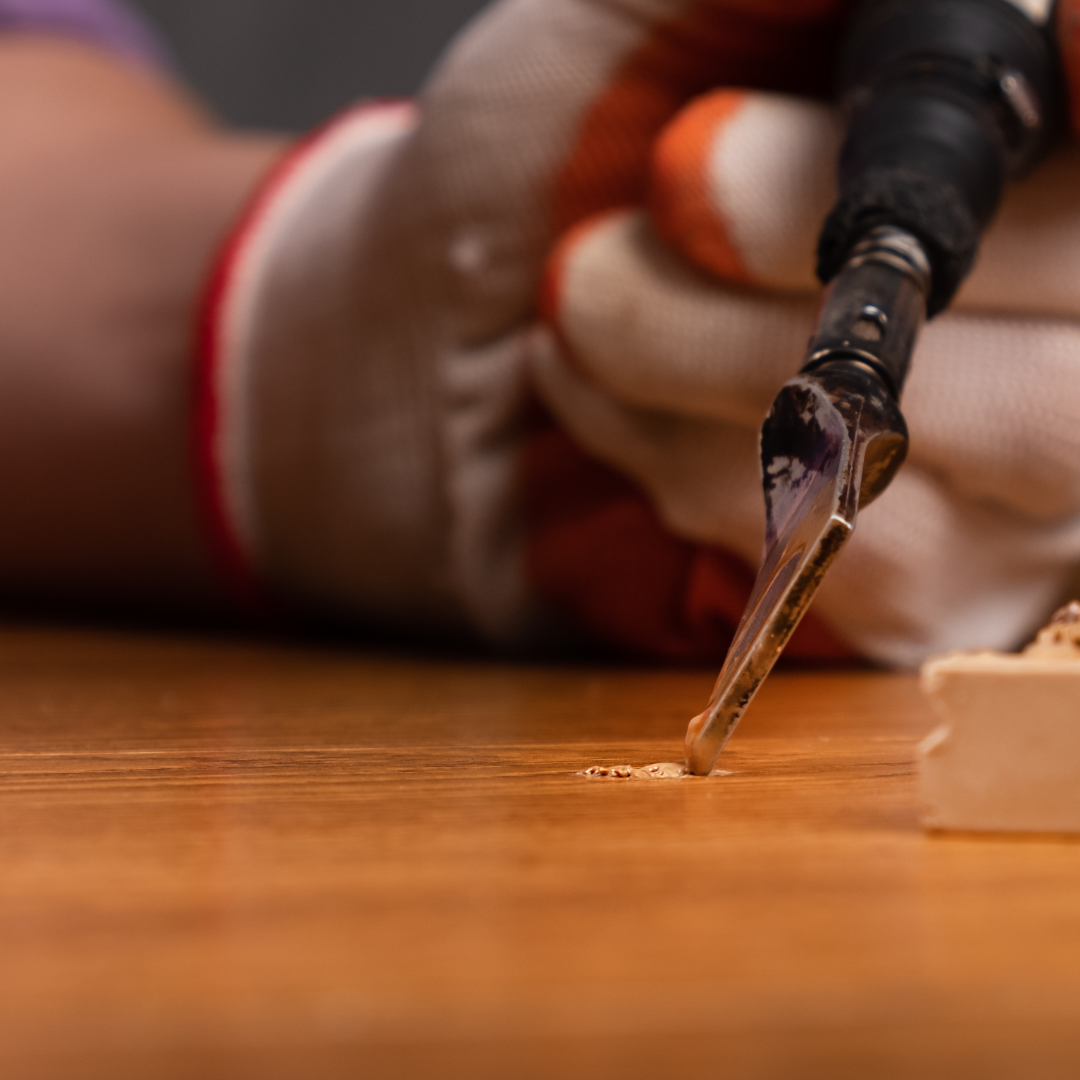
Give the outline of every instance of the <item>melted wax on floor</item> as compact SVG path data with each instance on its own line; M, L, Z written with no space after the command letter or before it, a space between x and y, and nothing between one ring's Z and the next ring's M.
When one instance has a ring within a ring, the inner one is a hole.
M671 780L695 778L683 763L671 762L663 762L640 767L626 765L604 766L593 766L578 774L591 778L631 779L638 780ZM716 769L708 775L712 777L732 775L729 771Z

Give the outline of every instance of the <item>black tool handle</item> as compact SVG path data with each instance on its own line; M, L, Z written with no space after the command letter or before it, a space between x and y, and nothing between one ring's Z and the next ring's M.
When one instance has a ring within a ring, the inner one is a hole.
M869 0L856 9L843 55L841 85L850 120L840 162L840 198L825 224L818 250L818 274L826 284L841 270L858 244L876 227L890 226L912 234L923 247L932 269L926 307L929 318L946 307L972 266L982 230L998 207L1005 183L1032 168L1053 141L1059 123L1060 75L1050 29L1037 24L1007 0Z

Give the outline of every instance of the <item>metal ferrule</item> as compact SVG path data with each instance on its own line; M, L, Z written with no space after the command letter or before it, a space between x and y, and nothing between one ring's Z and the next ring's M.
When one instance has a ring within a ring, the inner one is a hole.
M926 317L926 303L932 279L929 260L919 241L909 233L893 226L882 226L871 230L855 248L827 291L816 331L810 342L802 372L810 372L835 363L856 364L874 372L883 382L897 399L905 381L917 335Z

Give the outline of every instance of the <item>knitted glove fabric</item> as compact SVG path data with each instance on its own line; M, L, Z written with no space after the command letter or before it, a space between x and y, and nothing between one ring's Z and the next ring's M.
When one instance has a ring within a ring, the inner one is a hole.
M492 8L459 39L415 106L375 105L345 115L303 144L271 179L225 250L210 290L203 333L198 443L210 517L236 589L326 617L521 646L587 634L642 651L714 659L724 651L750 573L740 560L665 533L647 494L585 453L538 411L527 371L544 263L557 236L597 212L645 201L654 139L682 106L717 83L824 94L843 4L818 0L509 0ZM688 572L704 589L685 593Z
M554 332L534 337L533 372L545 402L580 444L646 489L670 533L757 559L763 530L755 436L773 396L799 363L820 301L813 275L814 232L835 198L833 169L841 131L827 106L773 94L721 90L695 101L661 134L653 160L650 208L601 214L568 235L551 262L546 303ZM892 664L915 665L933 651L978 645L1011 647L1037 625L1066 588L1080 557L1080 152L1069 144L1010 194L984 241L980 262L951 310L923 332L903 402L911 433L910 459L888 493L861 517L854 537L819 592L815 610L839 636L863 654Z
M523 647L586 636L640 653L714 662L723 654L750 589L764 520L755 449L761 419L779 385L798 368L820 297L811 272L816 233L831 200L838 131L825 100L844 4L747 0L509 0L490 9L457 43L415 106L387 103L354 110L314 135L283 164L235 233L214 277L204 331L198 447L217 539L238 590L328 618ZM790 649L811 656L858 654L905 666L942 647L1013 644L1052 607L1080 555L1076 425L1078 190L1076 153L1067 148L1010 195L955 310L926 328L904 402L913 438L911 459L892 489L868 511ZM1075 2L1059 6L1067 67L1074 69ZM548 327L536 325L540 296Z

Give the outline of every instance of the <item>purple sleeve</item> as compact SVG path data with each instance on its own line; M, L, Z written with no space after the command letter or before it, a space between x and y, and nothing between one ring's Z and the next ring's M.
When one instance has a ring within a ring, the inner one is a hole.
M104 46L139 62L156 66L169 66L170 62L166 48L150 27L132 10L116 0L0 0L0 31L26 31L54 33L76 37Z

